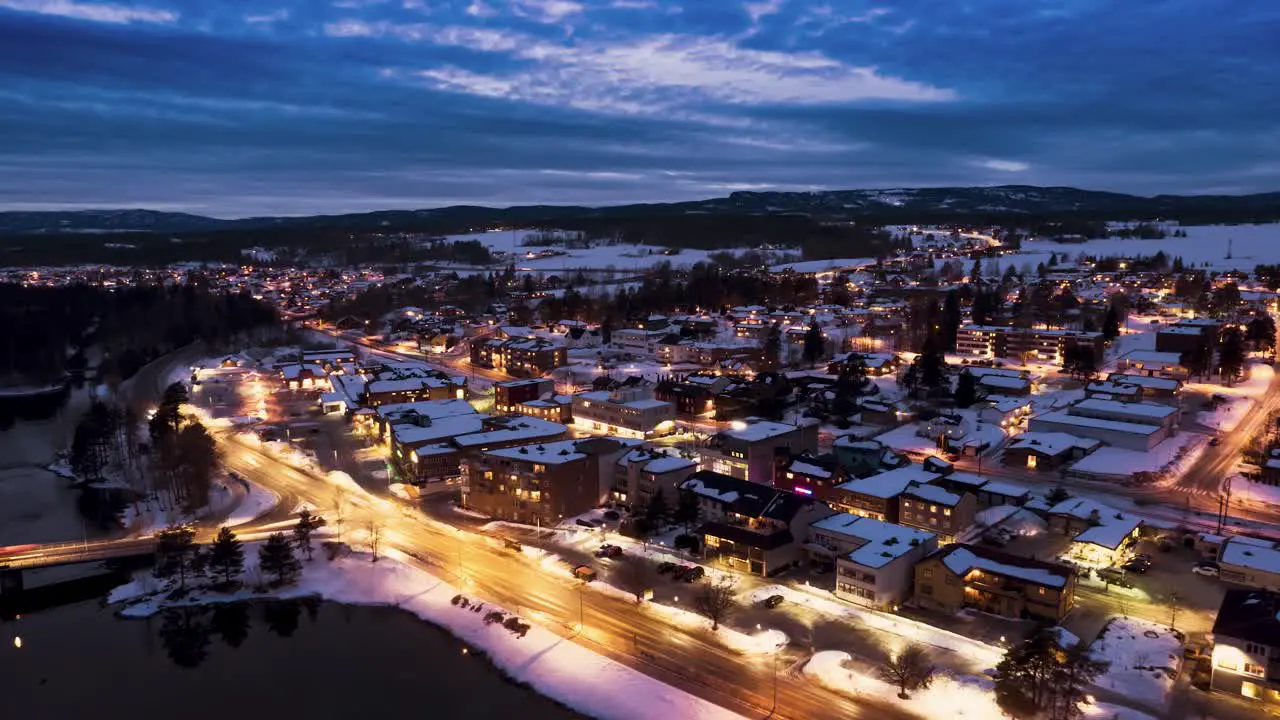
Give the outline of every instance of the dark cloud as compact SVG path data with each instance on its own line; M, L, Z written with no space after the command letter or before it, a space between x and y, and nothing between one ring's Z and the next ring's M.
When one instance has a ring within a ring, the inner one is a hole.
M853 2L640 0L462 0L450 3L157 0L124 2L0 0L0 208L141 204L223 215L323 212L455 203L609 203L701 197L749 187L803 188L1005 183L1066 184L1134 192L1259 191L1280 187L1280 87L1275 77L1280 5L1250 0L1222 5L1191 0L1154 0L1123 7L1099 0L1048 0L1032 3L930 1L901 8Z

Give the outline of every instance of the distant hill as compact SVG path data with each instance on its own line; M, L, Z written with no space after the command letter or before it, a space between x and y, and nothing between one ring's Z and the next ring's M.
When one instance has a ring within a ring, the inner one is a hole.
M552 224L559 221L582 221L709 214L720 215L803 215L818 220L863 220L880 223L1015 219L1025 217L1081 216L1096 219L1178 219L1211 222L1243 222L1280 219L1280 192L1237 196L1141 196L1062 187L1000 186L984 187L918 188L800 192L736 192L726 197L694 201L597 207L571 206L522 206L503 208L456 206L419 210L390 210L365 213L295 217L260 217L226 220L187 214L136 209L29 212L0 212L0 235L20 235L96 233L197 233L236 230L291 230L324 229L358 231L432 230L440 227L487 226L498 224Z

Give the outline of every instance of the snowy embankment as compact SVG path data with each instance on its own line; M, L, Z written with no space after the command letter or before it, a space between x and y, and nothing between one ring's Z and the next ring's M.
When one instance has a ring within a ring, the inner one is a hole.
M497 623L485 624L485 615L496 610L511 615L497 606L485 604L483 613L455 606L452 599L460 593L455 587L402 561L397 552L389 551L375 564L368 555L354 555L330 561L318 557L303 566L303 575L296 585L265 593L246 589L226 594L200 590L181 600L167 600L150 576L144 576L111 592L109 603L127 603L120 614L132 617L145 617L171 606L270 598L314 596L341 603L398 607L445 629L470 646L484 650L493 664L515 680L529 683L535 690L585 715L612 720L667 720L678 717L699 720L726 720L740 716L591 651L534 624L522 638ZM257 546L246 545L246 577L256 577Z
M224 476L214 480L210 488L210 501L208 505L193 512L168 500L153 496L141 499L126 506L119 515L120 525L132 532L145 537L174 525L188 524L213 516L223 518L217 525L235 527L247 524L271 512L280 502L279 496L272 491L243 479L235 479Z
M1280 506L1280 486L1253 481L1242 475L1237 474L1230 477L1228 481L1232 492L1232 499L1237 503Z
M1109 668L1094 681L1097 686L1111 690L1137 702L1163 709L1167 707L1181 660L1182 641L1168 628L1142 619L1119 617L1111 621L1091 647L1091 653L1096 659L1110 662Z
M1209 439L1202 435L1184 432L1161 442L1147 452L1111 447L1103 447L1088 455L1071 466L1071 470L1103 476L1130 476L1136 473L1160 473L1164 482L1173 482L1200 457Z

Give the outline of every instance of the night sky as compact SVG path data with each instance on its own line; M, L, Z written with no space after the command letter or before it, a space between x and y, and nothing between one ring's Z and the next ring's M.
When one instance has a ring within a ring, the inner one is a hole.
M140 4L86 0L0 0L0 210L125 207L181 210L224 217L430 207L448 204L595 204L692 199L748 190L1011 184L1064 185L1139 193L1240 193L1280 189L1280 6L1275 0L919 0L915 2L659 0L145 0Z

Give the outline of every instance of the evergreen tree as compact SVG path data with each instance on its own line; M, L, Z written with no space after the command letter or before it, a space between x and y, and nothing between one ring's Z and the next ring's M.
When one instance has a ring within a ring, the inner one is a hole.
M220 462L220 452L216 442L203 425L198 422L191 422L181 428L175 439L175 446L178 462L178 476L189 507L195 508L208 506L211 482Z
M243 570L244 564L244 551L241 543L229 527L221 527L208 553L208 565L214 573L222 576L226 584L230 585L234 578L238 577Z
M1075 720L1083 715L1081 706L1088 698L1088 689L1100 674L1106 671L1109 666L1108 662L1098 660L1093 657L1088 646L1078 643L1054 655L1058 663L1053 679L1054 690L1049 707L1049 715L1052 720Z
M1120 319L1118 309L1114 304L1109 306L1103 321L1102 332L1103 336L1108 342L1112 341L1120 335Z
M945 358L941 350L939 340L934 336L930 336L926 340L920 354L916 358L914 363L919 369L919 383L927 388L934 389L941 387L945 381L945 371L946 365Z
M975 283L980 283L982 279L982 262L980 254L974 260L969 274L970 282Z
M941 344L943 349L947 351L954 351L958 332L962 318L959 294L953 289L945 297L940 330Z
M954 399L957 406L961 408L967 408L973 405L977 400L977 382L974 376L968 369L964 369L958 376Z
M611 320L607 315L600 326L601 342L606 346L610 345L612 340L612 333L613 329Z
M1189 378L1204 377L1209 373L1213 352L1208 337L1202 337L1201 341L1191 348L1183 352L1180 356L1180 364L1187 368Z
M278 532L270 535L266 542L259 548L259 566L263 572L275 577L277 586L287 584L295 580L301 571L301 564L295 556L291 545L283 533Z
M194 543L195 531L187 526L172 526L156 533L156 565L154 573L157 577L165 578L177 576L180 583L180 589L185 591L185 584L188 576L195 574L194 570L200 561L196 558L201 549Z
M1255 350L1260 352L1273 351L1276 346L1276 324L1269 313L1257 313L1248 323L1246 327L1246 336Z
M305 507L299 514L298 519L293 531L295 543L300 550L305 553L308 561L312 559L312 550L311 539L313 532L324 524L323 518L311 514Z
M1056 678L1059 650L1051 633L1047 628L1039 628L1022 643L1011 648L995 669L995 692L997 703L1005 712L1016 718L1031 718L1047 708L1053 696L1053 684Z
M1229 386L1240 376L1244 367L1245 357L1245 350L1243 334L1238 327L1231 326L1224 329L1221 334L1218 355L1218 363L1220 372Z
M805 361L811 366L815 365L822 356L824 352L825 339L821 329L817 324L816 319L812 319L804 337L803 354Z
M701 508L697 496L689 491L680 491L678 495L678 502L673 516L675 521L684 525L686 532L690 531L692 527L698 524L701 518Z
M649 527L654 530L660 531L666 523L670 516L670 510L664 492L660 486L651 497L648 505L645 510L645 518Z
M779 362L781 346L781 331L779 325L776 323L770 327L763 346L764 360L766 366L772 368Z

